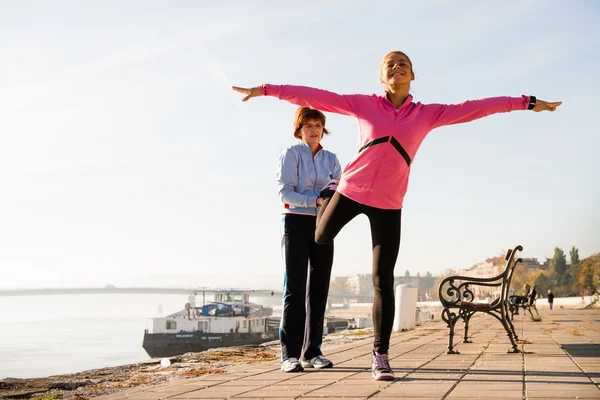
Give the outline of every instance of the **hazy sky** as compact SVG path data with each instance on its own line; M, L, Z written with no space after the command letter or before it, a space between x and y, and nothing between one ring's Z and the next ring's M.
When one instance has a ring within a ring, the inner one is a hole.
M395 274L433 272L468 267L519 243L529 257L552 256L554 246L579 248L581 258L600 251L600 131L597 126L600 59L598 50L600 5L597 1L516 1L492 2L452 1L150 1L0 1L0 286L164 285L237 286L281 283L280 220L275 173L280 152L295 141L291 132L295 106L272 98L258 98L245 103L229 86L254 86L263 83L310 85L342 93L382 93L377 70L383 54L392 49L404 50L412 59L417 79L411 88L416 101L450 103L491 96L533 94L547 101L565 101L556 113L513 112L430 132L414 162L403 214L402 244ZM360 216L348 225L337 238L333 275L371 272L371 240L366 217ZM357 123L351 118L328 113L327 127L333 132L322 144L347 164L357 149Z

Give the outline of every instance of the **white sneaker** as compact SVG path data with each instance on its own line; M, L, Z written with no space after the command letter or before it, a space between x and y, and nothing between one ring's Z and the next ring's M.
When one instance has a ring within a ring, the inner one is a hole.
M302 372L304 369L300 363L297 358L292 357L282 361L281 366L281 370L284 372Z
M333 363L325 357L323 355L319 355L307 361L305 360L302 361L302 367L307 368L314 368L318 369L325 368L331 368L333 367Z

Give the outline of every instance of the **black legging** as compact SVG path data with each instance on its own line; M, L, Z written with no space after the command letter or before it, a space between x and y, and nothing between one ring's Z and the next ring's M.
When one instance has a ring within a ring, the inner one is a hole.
M319 211L317 218L317 228L315 234L315 241L320 244L324 244L333 240L342 228L357 215L363 213L369 218L371 229L373 256L372 274L374 289L374 299L372 313L374 329L374 348L378 353L383 354L388 352L390 336L392 331L395 312L394 291L394 269L399 250L401 231L401 209L387 210L364 205L350 199L336 192L331 199L326 200Z

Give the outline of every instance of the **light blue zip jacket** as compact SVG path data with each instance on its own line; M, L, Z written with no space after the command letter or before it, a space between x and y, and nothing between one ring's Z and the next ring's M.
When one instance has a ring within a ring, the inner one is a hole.
M324 186L334 179L340 179L342 171L338 158L335 154L324 149L319 145L319 150L313 158L310 147L303 141L283 151L280 157L277 174L278 192L282 205L282 214L300 214L317 216L316 200Z

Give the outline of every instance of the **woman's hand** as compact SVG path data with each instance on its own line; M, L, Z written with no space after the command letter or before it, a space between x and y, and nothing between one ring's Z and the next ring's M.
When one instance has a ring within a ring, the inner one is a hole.
M263 94L260 87L246 88L244 88L232 86L233 90L246 95L242 100L244 102L254 97L262 96Z
M536 104L532 110L532 111L536 112L547 111L555 111L557 107L561 105L562 103L561 101L557 102L548 102L538 99L536 99Z
M316 199L316 206L318 207L322 205L323 203L323 198L320 198L320 197Z

